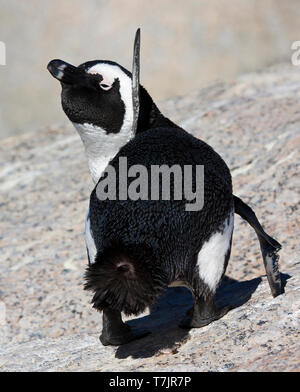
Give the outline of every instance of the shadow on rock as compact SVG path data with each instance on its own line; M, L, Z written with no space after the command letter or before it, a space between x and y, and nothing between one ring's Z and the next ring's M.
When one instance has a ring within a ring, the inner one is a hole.
M174 354L177 350L185 341L189 339L189 330L182 329L177 326L184 316L186 311L193 305L193 299L189 290L183 287L168 288L166 293L158 300L156 305L151 310L150 314L141 318L128 321L128 324L135 329L147 329L152 333L144 338L119 347L116 352L116 357L122 359L129 357L136 358L145 358L159 355L163 352ZM263 279L258 277L248 281L239 282L225 276L221 285L217 290L216 297L216 303L219 308L226 305L231 305L233 309L245 304L251 297ZM286 274L281 274L282 283L284 288L290 276Z
M144 338L119 347L116 352L116 358L126 358L131 355L134 358L147 358L160 353L161 350L174 350L188 339L189 331L178 327L179 322L183 317L186 311L192 306L193 302L192 295L189 290L183 287L174 287L168 289L164 295L160 297L155 306L150 309L150 314L141 318L128 321L127 324L131 326L135 329L147 329L152 333Z
M230 304L233 309L238 307L242 305L248 301L251 297L262 280L261 276L248 281L239 282L226 276L225 276L220 287L217 289L216 296L216 302L217 306L221 307ZM291 276L280 272L280 276L282 285L282 294L284 294L284 291L287 281ZM272 298L271 294L271 290L269 289L270 294L270 298Z
M280 273L281 282L282 286L282 293L283 295L285 291L284 291L287 281L287 280L291 278L291 275L282 273Z

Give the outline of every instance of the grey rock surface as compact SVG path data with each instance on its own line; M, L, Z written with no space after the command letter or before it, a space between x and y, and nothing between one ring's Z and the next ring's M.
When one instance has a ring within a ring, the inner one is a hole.
M84 222L92 185L80 139L72 127L60 128L50 127L44 130L6 139L1 142L0 199L1 206L0 317L0 371L232 371L299 371L300 262L299 251L300 226L299 219L300 73L298 68L283 64L255 73L244 74L231 83L218 83L186 96L174 98L160 105L163 112L196 136L207 142L225 159L233 174L234 192L253 207L266 231L282 243L280 266L286 293L276 298L272 298L266 279L257 239L252 229L236 216L232 254L223 284L217 291L218 304L231 304L235 307L223 318L201 329L186 331L178 328L177 324L191 304L191 294L184 288L170 288L153 309L128 323L148 328L153 333L141 340L119 347L103 347L98 339L101 327L101 315L91 308L89 293L83 291L83 275L87 260L83 236Z

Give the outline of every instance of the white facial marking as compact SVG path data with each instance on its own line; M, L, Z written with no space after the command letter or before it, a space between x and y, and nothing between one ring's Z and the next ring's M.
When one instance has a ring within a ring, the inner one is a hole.
M229 217L225 220L223 232L218 232L212 235L207 242L204 243L198 255L197 263L199 270L200 278L208 285L210 289L214 292L218 284L223 273L224 267L225 258L226 254L230 247L230 242L234 225L234 212L231 212Z
M105 63L98 63L90 68L87 72L93 74L97 73L102 75L104 79L103 83L105 84L112 85L116 79L119 79L120 85L120 92L121 98L125 106L125 113L122 127L129 127L131 131L133 119L132 89L132 82L131 78L124 73L119 66Z
M85 241L87 249L89 255L89 259L91 264L95 263L95 259L97 252L96 246L93 238L90 226L89 212L89 208L86 216L85 231L84 235L85 237Z
M131 78L126 75L118 66L104 63L99 63L89 69L87 73L100 73L103 77L106 85L112 85L117 77L120 83L120 92L121 98L125 106L125 112L122 127L118 133L108 133L100 127L87 123L81 124L73 123L83 142L88 160L89 167L94 183L97 183L108 163L118 152L122 146L126 144L133 136L132 131L133 116L132 93Z

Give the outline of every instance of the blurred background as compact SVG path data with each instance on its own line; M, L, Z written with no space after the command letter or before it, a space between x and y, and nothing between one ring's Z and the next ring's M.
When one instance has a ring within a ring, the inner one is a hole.
M6 44L6 65L0 65L0 138L10 136L51 125L66 124L67 120L60 107L60 86L50 75L46 69L47 62L54 58L60 58L75 65L94 59L108 59L116 61L127 68L131 69L133 40L137 26L142 28L141 71L141 82L157 102L172 96L182 95L217 80L228 80L245 71L258 70L277 62L290 61L292 42L300 39L299 23L300 17L300 0L294 0L211 0L207 1L193 0L38 0L0 0L0 40Z

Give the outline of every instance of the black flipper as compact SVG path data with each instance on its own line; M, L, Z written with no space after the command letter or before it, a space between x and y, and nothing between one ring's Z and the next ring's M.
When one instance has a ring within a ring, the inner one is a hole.
M139 88L140 63L140 28L138 28L136 32L134 44L133 58L132 73L132 94L133 112L133 116L132 135L134 136L136 133L139 114L140 105Z
M259 240L264 263L265 268L268 280L271 290L273 297L275 297L282 294L282 290L280 274L278 266L279 255L277 253L281 248L281 244L271 237L264 231L255 214L253 210L238 197L234 196L234 204L235 212L241 216L245 220L253 227L257 235Z

